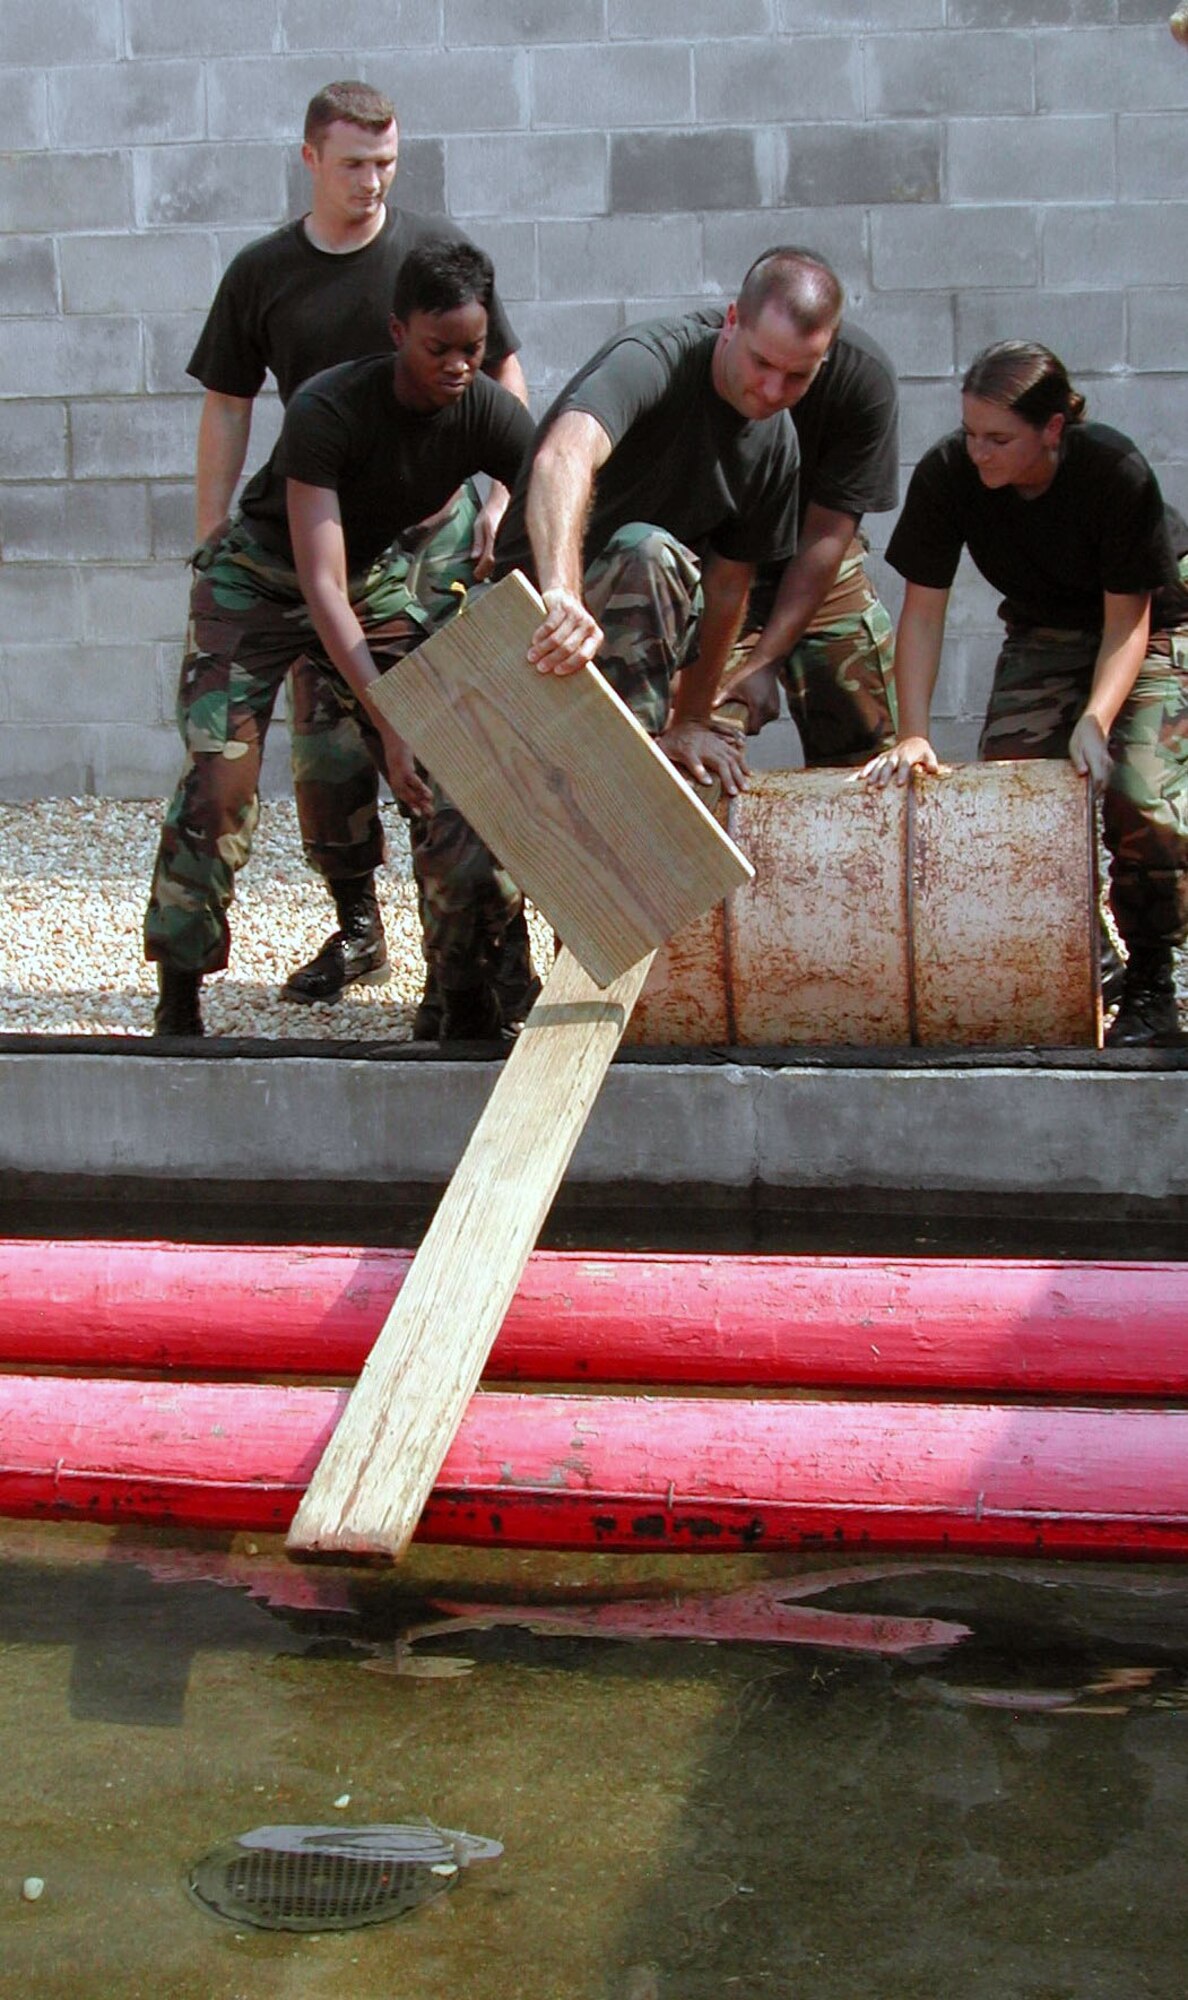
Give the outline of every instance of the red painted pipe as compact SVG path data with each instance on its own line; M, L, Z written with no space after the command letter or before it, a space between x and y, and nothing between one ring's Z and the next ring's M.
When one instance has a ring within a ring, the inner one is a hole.
M1188 1265L1149 1263L536 1253L530 1261L488 1367L488 1379L767 1386L782 1384L1123 1396L1188 1394ZM412 1260L406 1251L0 1240L0 1363L78 1369L180 1370L247 1375L356 1375Z
M1180 1556L1188 1554L1188 1410L617 1397L484 1394L474 1398L418 1530L428 1540L541 1547L705 1551L823 1546ZM345 1403L346 1390L0 1377L0 1514L112 1522L151 1521L253 1531L285 1529Z

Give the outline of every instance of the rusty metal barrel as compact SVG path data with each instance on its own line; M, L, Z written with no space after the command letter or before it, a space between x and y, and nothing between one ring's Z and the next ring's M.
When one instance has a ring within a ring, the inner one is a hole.
M660 953L628 1026L627 1041L650 1045L1097 1046L1101 1035L1094 813L1088 784L1066 763L1047 760L960 766L901 788L868 789L849 771L780 771L755 775L748 791L719 810L725 826L755 865L755 880L676 935Z

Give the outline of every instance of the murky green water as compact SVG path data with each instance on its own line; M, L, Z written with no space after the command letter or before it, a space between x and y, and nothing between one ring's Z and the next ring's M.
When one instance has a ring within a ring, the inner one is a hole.
M885 1564L888 1575L846 1582L852 1560L570 1557L419 1548L394 1572L303 1569L287 1563L279 1541L0 1522L0 1995L5 2000L561 2000L1180 2000L1188 1986L1188 1568L974 1562ZM503 1859L468 1869L455 1892L394 1923L319 1937L235 1929L189 1900L186 1870L213 1845L261 1824L399 1821L421 1815L503 1841ZM956 1621L971 1632L960 1644L901 1656L793 1645L545 1636L516 1625L406 1638L442 1597L534 1606L736 1588L824 1571L806 1604L833 1611ZM843 1216L752 1230L746 1248L1085 1255L1084 1227L925 1223ZM182 1230L128 1212L40 1215L19 1206L0 1216L7 1233L183 1234L208 1239L303 1235L288 1220L189 1210ZM688 1217L554 1226L553 1242L741 1248L738 1217L707 1237ZM1181 1255L1177 1233L1131 1227L1091 1246L1096 1255ZM344 1218L338 1240L393 1240L369 1214ZM473 1664L451 1676L403 1670L423 1657ZM35 1903L20 1897L28 1876L46 1882Z
M810 1600L823 1608L953 1619L972 1628L965 1642L932 1655L891 1658L799 1646L557 1638L506 1627L421 1638L410 1652L474 1662L459 1678L410 1678L393 1643L440 1595L524 1602L743 1585L799 1567L756 1558L718 1563L417 1550L398 1573L296 1571L306 1607L271 1607L247 1595L246 1580L283 1591L287 1569L279 1544L0 1522L0 1993L21 2000L118 1995L130 2000L371 2000L729 2000L732 1995L857 2000L1182 2000L1188 1949L1188 1571L1043 1564L898 1565L889 1577L832 1588ZM188 1865L217 1841L263 1823L402 1820L421 1814L503 1840L503 1860L470 1868L454 1894L395 1923L320 1938L239 1930L192 1904L183 1886ZM239 1581L168 1580L187 1561ZM22 1902L21 1882L44 1877L40 1900Z

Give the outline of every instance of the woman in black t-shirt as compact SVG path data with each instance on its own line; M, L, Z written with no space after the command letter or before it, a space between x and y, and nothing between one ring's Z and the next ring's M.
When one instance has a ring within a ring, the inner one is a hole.
M928 735L931 699L939 668L949 594L963 548L1003 599L998 611L1006 627L978 752L984 760L1067 756L1103 793L1104 832L1111 857L1111 907L1129 955L1121 1004L1107 1039L1114 1045L1138 1044L1177 1031L1172 949L1188 936L1188 528L1164 503L1155 476L1132 440L1106 426L1084 422L1085 402L1056 356L1038 344L1007 340L977 356L963 381L962 428L933 446L918 465L886 555L908 583L895 646L900 739L864 768L869 782L906 784L913 768L936 774L940 765Z

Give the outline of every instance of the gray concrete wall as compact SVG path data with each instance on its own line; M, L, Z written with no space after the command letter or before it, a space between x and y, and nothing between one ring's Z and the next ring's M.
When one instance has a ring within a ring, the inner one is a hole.
M1007 1202L1027 1197L1087 1214L1095 1202L1114 1200L1121 1215L1158 1203L1169 1226L1188 1214L1188 1139L1184 1122L1167 1115L1169 1092L1182 1092L1182 1073L1114 1071L1090 1059L1083 1070L1021 1067L883 1069L615 1064L608 1075L566 1174L565 1191L627 1201L666 1188L722 1208L745 1198L794 1210L797 1189L882 1196L889 1208L923 1193ZM496 1065L253 1056L225 1059L56 1051L0 1054L5 1118L0 1124L0 1186L35 1193L37 1180L109 1183L251 1183L258 1188L378 1186L391 1193L442 1186L453 1173L499 1073Z
M301 207L303 177L295 137L307 96L331 76L359 75L392 91L406 132L398 188L406 206L446 209L494 253L538 403L610 330L629 319L730 292L752 254L776 239L811 241L837 262L857 316L887 345L903 376L905 464L956 418L958 372L982 343L1008 333L1043 338L1060 351L1089 392L1092 411L1135 435L1181 508L1188 505L1188 432L1182 399L1188 360L1188 54L1169 37L1165 0L385 0L3 0L0 33L0 399L0 796L161 794L173 783L178 752L170 718L184 612L196 395L182 370L221 268L237 246ZM962 582L938 702L940 738L950 755L970 753L994 655L993 598L978 582ZM275 435L275 408L261 403L254 459ZM280 731L270 757L270 785L285 782ZM891 522L869 523L880 548Z

